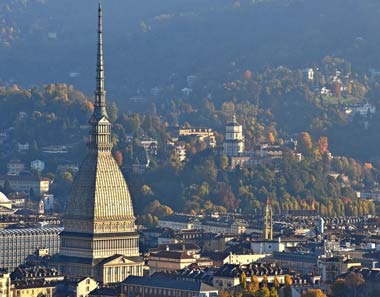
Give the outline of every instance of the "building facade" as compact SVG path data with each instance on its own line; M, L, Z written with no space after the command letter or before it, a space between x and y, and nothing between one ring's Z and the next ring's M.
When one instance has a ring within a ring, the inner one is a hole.
M4 271L0 271L0 296L5 297L11 297L11 284L10 273L8 273Z
M232 121L227 124L226 127L225 140L223 146L225 156L226 155L230 157L238 156L240 154L244 152L244 141L243 130L242 125L239 124L236 119L236 117L234 114Z
M210 286L199 281L189 281L177 279L160 277L140 277L130 276L122 283L121 288L122 293L129 297L162 297L171 296L194 297L218 297L218 290Z
M64 230L60 227L47 227L43 228L12 229L0 230L0 268L6 269L11 271L21 264L23 264L28 256L34 254L39 249L48 249L50 255L53 255L59 252L60 246L59 234Z
M78 276L91 277L103 284L121 282L130 275L143 275L143 262L139 255L139 236L136 230L134 213L131 198L127 184L121 171L112 155L111 123L107 114L104 81L102 9L99 3L98 29L97 82L95 97L94 111L89 121L90 129L88 143L88 152L74 181L71 196L67 205L63 219L64 225L64 230L61 234L61 247L60 254L55 260L62 273L68 276L73 275Z
M50 188L50 179L36 176L0 176L0 186L4 187L5 182L8 181L11 189L14 191L19 192L30 193L31 189L33 190L34 194L40 196L45 193L48 193Z

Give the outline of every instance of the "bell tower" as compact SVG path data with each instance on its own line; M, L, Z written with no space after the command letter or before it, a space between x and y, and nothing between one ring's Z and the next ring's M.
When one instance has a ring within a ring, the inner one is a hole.
M267 197L267 199L264 211L264 222L263 229L264 239L267 240L272 240L273 238L273 219L271 202L269 197Z

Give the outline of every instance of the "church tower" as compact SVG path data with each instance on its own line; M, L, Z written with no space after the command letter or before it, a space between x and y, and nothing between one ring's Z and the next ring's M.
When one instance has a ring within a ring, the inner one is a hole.
M264 240L272 240L273 238L273 227L272 208L269 196L266 202L266 203L264 211L264 223L263 228Z
M89 120L90 130L87 144L88 148L87 154L74 181L71 195L65 211L63 221L65 230L60 234L61 242L60 255L55 259L63 274L73 276L90 276L103 283L110 283L121 282L130 275L142 275L143 263L139 255L139 237L135 227L135 220L131 198L127 184L122 173L112 155L111 124L106 111L106 95L104 79L102 8L99 3L98 18L98 35L97 68L95 99L93 113Z
M240 154L244 151L244 141L243 130L242 125L241 125L237 122L236 117L237 116L233 115L232 121L228 123L227 123L226 127L225 140L223 144L223 146L224 154L230 157L238 156Z

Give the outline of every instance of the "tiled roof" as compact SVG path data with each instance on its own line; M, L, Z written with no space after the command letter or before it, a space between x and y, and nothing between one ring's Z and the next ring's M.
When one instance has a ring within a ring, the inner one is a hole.
M194 257L190 255L186 252L165 251L164 251L160 251L151 255L151 257L158 258L163 258L178 259L194 259Z

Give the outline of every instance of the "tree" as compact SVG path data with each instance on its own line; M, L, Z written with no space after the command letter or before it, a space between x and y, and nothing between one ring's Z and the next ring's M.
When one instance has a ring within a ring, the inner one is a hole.
M220 200L223 204L223 205L232 210L234 210L238 208L239 202L236 198L230 187L224 187L220 190L219 194Z
M351 294L352 297L357 297L358 295L358 290L363 284L364 286L365 281L361 273L350 272L345 278L345 286L350 290Z
M244 271L243 271L240 276L239 278L240 282L240 285L244 291L245 289L246 291L247 285L246 275Z
M323 136L319 138L318 143L318 148L320 155L324 156L323 155L328 151L328 138Z
M157 200L152 201L154 202L149 203L149 205L144 209L144 213L150 214L156 217L165 217L170 215L173 214L173 210L168 206L164 205L160 205L162 204Z
M274 287L273 286L270 290L270 297L279 297L279 295L278 290Z
M267 287L263 287L261 288L256 292L255 297L270 297L270 291Z
M333 96L340 98L342 94L341 93L341 83L337 81L333 83L332 90Z
M233 297L229 292L225 291L220 291L219 293L219 297Z
M263 288L264 287L268 287L268 277L265 275L264 274L262 281Z
M249 291L252 295L253 294L259 290L259 281L257 277L253 275L252 274L251 279L249 286Z
M280 288L280 284L279 280L277 276L275 276L273 281L273 285L276 290L278 290Z
M332 285L330 288L331 292L331 296L336 297L345 297L346 293L345 280L343 279L337 279Z
M29 193L29 197L32 201L36 201L39 197L37 197L35 193L33 188L30 188Z
M115 122L117 120L118 116L118 108L115 102L112 102L108 104L107 109L107 113L109 118L111 122Z
M12 190L10 183L8 179L7 179L4 181L3 192L6 196L7 195L12 192L13 192L13 188Z
M303 293L302 296L303 297L327 297L326 294L325 294L319 289L309 289L309 290Z
M291 297L292 295L292 279L290 275L285 275L285 280L284 293L284 297Z
M308 132L303 132L299 134L297 141L297 148L299 152L306 156L310 156L312 152L313 143L310 135Z
M274 144L275 142L275 138L272 132L269 132L268 135L268 140L270 144Z
M123 163L123 156L121 151L119 150L117 150L116 152L115 150L114 157L118 166L121 167Z
M291 286L292 284L292 277L289 275L285 275L285 285L287 286Z

